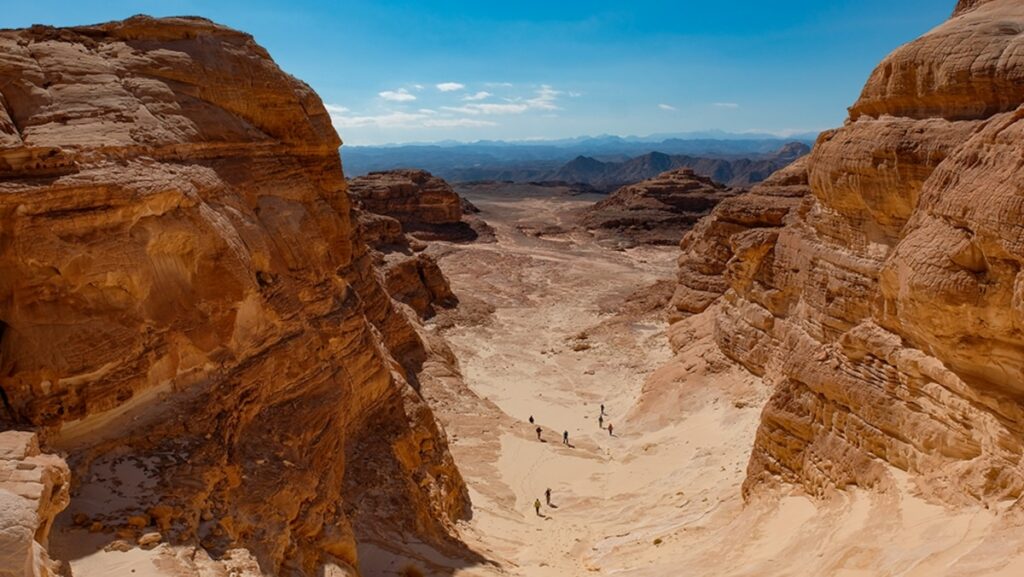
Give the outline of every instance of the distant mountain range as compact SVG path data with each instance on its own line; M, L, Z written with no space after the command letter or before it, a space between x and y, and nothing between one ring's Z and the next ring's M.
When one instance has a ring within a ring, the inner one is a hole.
M652 152L620 162L602 162L591 157L581 156L569 162L545 180L560 181L571 183L585 183L600 191L613 191L623 186L651 178L670 170L689 168L699 175L730 187L745 188L764 180L777 170L784 167L810 151L810 147L805 143L794 142L785 145L773 154L734 158L719 158L682 155L670 155L659 152Z
M637 182L675 168L691 168L697 173L729 186L746 187L761 180L809 151L810 138L784 139L773 137L753 138L723 133L692 133L687 135L672 135L665 138L604 136L540 142L517 142L483 141L472 143L443 143L362 147L343 147L342 156L346 174L350 177L360 176L369 172L402 168L420 168L453 182L491 180L521 182L556 181L588 185L600 191L611 191L623 185ZM719 138L695 138L714 135Z

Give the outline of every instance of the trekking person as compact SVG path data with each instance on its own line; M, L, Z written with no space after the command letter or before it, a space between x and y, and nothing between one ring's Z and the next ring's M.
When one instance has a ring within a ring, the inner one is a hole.
M530 424L534 424L535 422L534 418L531 414L529 417L529 422Z
M548 506L551 506L551 489L547 488L545 492L546 502Z
M569 445L569 435L568 431L564 431L563 434L563 444L568 445Z
M541 503L539 499L535 499L534 507L536 512L536 516L541 516L540 511Z
M538 426L536 429L536 432L538 440L542 440L541 439L542 428Z
M612 423L609 422L608 427L608 431L610 436L614 436L613 433L613 427Z
M599 428L603 428L603 422L604 418L603 415L600 415L599 418Z
M600 411L602 416L605 415L605 405L602 403L600 406Z

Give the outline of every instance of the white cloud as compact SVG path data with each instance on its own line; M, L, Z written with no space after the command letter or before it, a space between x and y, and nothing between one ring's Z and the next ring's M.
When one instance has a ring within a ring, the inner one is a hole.
M383 91L377 94L379 97L385 100L395 102L409 102L414 101L418 98L407 91L404 87L396 91Z
M471 95L467 95L463 97L463 100L468 101L477 101L486 99L494 95L489 92L484 91L480 91Z
M484 127L497 126L496 122L475 119L463 118L435 118L424 121L423 126L428 127L450 128L451 127Z
M413 87L415 90L420 91L424 90L425 87L421 84L414 84Z
M532 98L507 99L506 103L471 103L456 107L441 107L444 111L475 116L482 115L499 115L520 114L533 110L551 111L560 109L556 103L559 96L562 92L554 89L548 85L542 85L535 93Z
M533 108L547 110L555 110L559 108L554 103L562 92L555 90L550 85L542 85L538 91L536 97L525 101Z
M497 88L499 87L510 88L514 86L512 83L504 82L488 82L483 85L489 88Z
M662 104L658 104L658 108L668 111L677 111L678 109L672 105L661 103Z
M519 114L525 112L531 108L525 103L505 103L501 104L495 103L483 103L481 104L469 104L458 107L442 107L442 109L451 112L473 115Z
M465 88L465 85L455 82L446 82L435 85L437 89L442 92L450 92L462 90Z
M712 105L719 108L730 109L736 109L740 108L740 104L733 102L716 102Z
M358 128L367 127L390 128L441 128L497 126L494 122L470 118L461 118L443 114L431 109L420 109L416 112L396 111L387 111L381 114L369 115L352 114L347 107L329 104L324 105L330 114L332 122L336 128Z

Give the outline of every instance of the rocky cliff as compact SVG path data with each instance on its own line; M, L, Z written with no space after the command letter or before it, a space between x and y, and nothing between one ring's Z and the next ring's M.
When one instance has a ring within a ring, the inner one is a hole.
M747 472L746 491L780 479L798 483L819 494L833 487L886 485L894 480L889 465L910 473L922 493L951 502L994 502L1024 495L1024 301L1023 170L1019 161L1024 150L1024 5L1014 0L961 1L953 19L893 53L872 74L844 127L822 134L809 158L746 196L724 202L684 240L675 306L681 315L701 311L723 292L715 339L726 354L762 377L775 391L764 412Z
M284 73L251 37L198 18L135 19L65 30L45 27L0 32L0 384L3 421L38 431L44 445L66 452L75 478L68 515L79 526L128 541L158 529L164 541L198 547L216 558L237 547L251 550L262 571L289 576L351 571L357 564L356 537L408 530L428 541L444 541L469 502L446 446L445 437L411 383L428 354L412 320L394 305L355 222L337 152L340 142L320 101L309 87Z
M66 464L59 457L41 454L37 438L33 433L11 431L0 433L0 577L49 577L66 573L62 566L50 559L46 549L55 517L67 506L69 497L70 473Z
M595 232L599 237L620 239L629 244L644 244L667 245L678 244L683 234L724 199L736 194L736 192L697 174L692 169L678 169L665 172L654 178L623 187L607 198L597 203L583 214L582 225Z
M352 180L349 184L349 191L356 203L368 212L395 218L407 233L419 240L471 241L492 233L484 223L464 207L462 199L446 181L423 170L394 170L372 173Z

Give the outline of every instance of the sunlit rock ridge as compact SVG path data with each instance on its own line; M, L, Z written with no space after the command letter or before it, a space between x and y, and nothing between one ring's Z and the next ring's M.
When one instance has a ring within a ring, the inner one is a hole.
M871 487L893 483L890 465L910 473L922 493L953 503L1011 501L1024 494L1024 227L1024 169L1019 161L1024 151L1024 4L1015 0L961 1L952 19L889 55L871 76L844 126L821 134L809 158L790 167L746 195L725 201L684 239L675 305L681 316L701 311L720 298L715 339L726 354L763 377L775 391L764 412L747 472L747 493L780 480L801 484L815 494L852 485Z
M155 530L165 542L196 545L198 552L227 560L229 550L246 549L263 571L284 575L353 574L358 563L354 538L401 528L429 541L445 540L468 506L467 493L434 417L411 384L428 354L412 320L386 293L367 247L359 237L338 155L340 141L319 98L308 86L283 72L250 36L198 18L139 18L93 26L0 31L0 387L3 391L2 420L10 427L36 430L45 449L67 453L74 481L68 515L79 526L130 541Z

